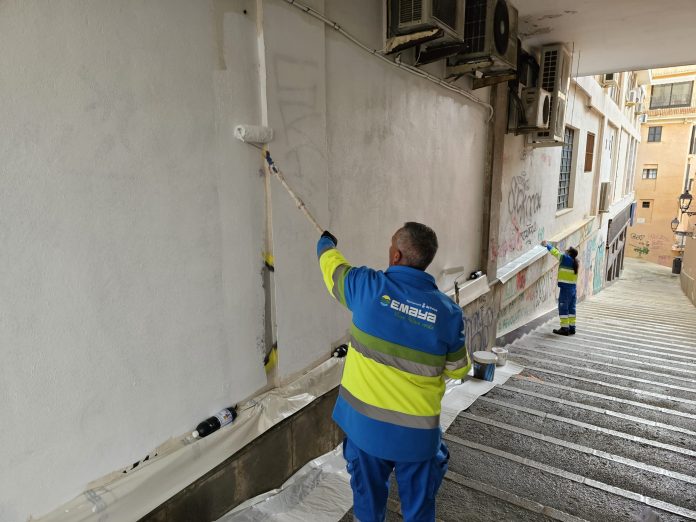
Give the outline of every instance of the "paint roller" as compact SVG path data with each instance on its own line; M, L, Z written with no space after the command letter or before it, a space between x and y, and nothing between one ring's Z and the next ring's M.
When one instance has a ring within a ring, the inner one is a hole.
M270 154L265 145L273 139L273 130L268 127L239 124L234 128L234 136L241 141L251 145L263 151L269 170L283 186L287 192L293 199L298 209L301 210L306 217L319 233L323 233L323 229L307 208L305 204L288 184L285 179L282 173L275 164Z

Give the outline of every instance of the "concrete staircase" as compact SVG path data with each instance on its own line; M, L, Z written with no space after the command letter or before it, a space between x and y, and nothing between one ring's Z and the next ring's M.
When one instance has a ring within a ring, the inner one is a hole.
M573 337L559 337L550 332L557 325L555 320L510 345L511 359L527 367L519 376L492 390L459 415L445 435L451 452L450 471L440 496L438 517L443 520L506 520L669 521L696 520L696 309L684 296L669 270L642 262L630 262L620 281L578 307L578 333Z

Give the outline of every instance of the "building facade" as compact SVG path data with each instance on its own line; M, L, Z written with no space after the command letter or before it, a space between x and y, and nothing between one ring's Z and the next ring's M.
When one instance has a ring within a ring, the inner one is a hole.
M634 222L630 229L628 255L666 266L671 266L675 257L683 253L682 239L672 231L672 221L677 219L679 232L688 230L688 216L682 216L679 210L679 197L686 190L690 190L690 180L694 177L696 166L696 92L694 88L696 77L696 66L687 66L651 70L652 78L644 108L645 120L641 128L641 143L637 160L635 186L637 206Z

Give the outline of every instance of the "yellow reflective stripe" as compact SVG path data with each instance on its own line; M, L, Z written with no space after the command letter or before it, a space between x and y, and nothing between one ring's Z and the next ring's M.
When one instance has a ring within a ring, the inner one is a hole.
M458 351L454 352L447 353L446 358L447 361L457 361L461 359L466 355L468 355L466 346L462 346Z
M418 363L435 367L441 369L444 365L445 359L445 355L436 355L387 341L371 335L361 330L353 323L350 330L352 336L356 341L372 350L375 350L390 355Z
M466 356L459 361L453 362L447 362L444 372L446 376L452 379L461 379L465 377L469 372L471 368L471 362L467 351Z
M351 336L350 343L350 347L357 351L366 357L382 364L390 366L403 371L417 375L434 377L441 376L443 369L442 364L436 367L416 362L373 349L359 342L355 337Z
M446 369L450 371L456 370L464 367L470 364L469 357L466 351L464 355L461 359L454 361L448 361L445 366Z
M553 247L549 252L555 257L560 260L562 258L562 254L557 248Z
M338 394L357 411L373 419L380 421L407 427L421 429L433 429L439 427L439 415L429 416L420 416L401 413L370 405L363 402L352 395L345 387L341 386Z
M334 273L338 267L344 265L350 268L350 265L341 253L335 248L330 248L322 253L319 259L320 266L324 282L329 292L334 296ZM346 304L343 300L342 304Z
M341 304L346 305L344 289L345 277L348 272L353 268L348 265L344 264L337 267L334 271L332 276L333 284L332 294Z
M377 362L366 357L355 350L349 350L347 356L341 384L355 397L366 404L389 410L412 415L427 416L440 415L440 404L445 388L444 380L441 376L435 377L418 376Z
M558 280L561 282L566 282L573 283L577 282L577 275L572 268L560 267L558 274Z

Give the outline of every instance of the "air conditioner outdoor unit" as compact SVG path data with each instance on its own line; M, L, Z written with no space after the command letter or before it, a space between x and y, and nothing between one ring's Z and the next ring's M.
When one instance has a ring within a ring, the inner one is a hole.
M564 140L566 105L569 86L572 57L566 46L559 44L542 47L541 53L540 87L550 93L550 116L548 130L535 132L531 141L537 145L562 145Z
M637 92L634 88L633 90L628 91L626 99L626 106L633 106L638 104L638 99L639 97Z
M606 73L608 74L603 74L602 77L601 83L602 87L618 86L618 74L616 73Z
M466 4L464 18L463 51L448 59L448 76L455 76L478 70L494 74L501 74L515 71L517 67L518 23L518 11L514 6L504 0L466 0Z
M387 54L418 45L427 44L421 51L422 59L417 63L426 63L447 57L460 52L463 48L464 16L464 0L387 0L388 18L388 39L386 47Z
M609 212L609 208L611 204L610 198L611 196L611 182L602 182L600 188L599 208L598 209L601 213Z
M548 129L550 120L551 97L547 91L537 87L523 88L521 97L526 123L523 122L518 128L517 131Z

